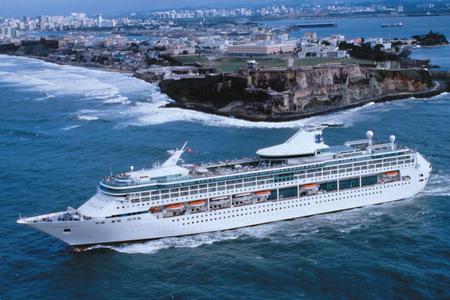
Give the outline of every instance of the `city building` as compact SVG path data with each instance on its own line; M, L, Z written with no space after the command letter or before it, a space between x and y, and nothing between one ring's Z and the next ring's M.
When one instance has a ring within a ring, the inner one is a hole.
M290 53L294 52L297 46L297 42L294 40L289 41L269 42L263 42L235 45L229 46L227 53L228 55L237 56L263 56L273 54L277 54Z
M321 44L317 45L304 45L301 50L298 54L298 57L303 59L306 58L345 58L349 56L346 50L339 50L339 48L334 46L328 46Z

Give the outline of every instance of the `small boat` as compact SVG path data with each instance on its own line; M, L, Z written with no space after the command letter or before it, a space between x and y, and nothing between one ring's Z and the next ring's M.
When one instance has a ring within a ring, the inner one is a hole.
M390 171L383 173L384 176L389 177L394 177L398 175L399 175L399 171Z
M172 204L165 206L165 209L172 210L176 210L185 208L183 207L185 206L181 203L175 203L177 204Z
M266 190L264 191L259 191L254 193L255 196L262 197L267 197L271 195L271 191L270 190Z
M200 207L206 205L206 200L198 200L194 201L188 202L188 206L191 207Z
M303 185L302 184L301 189L306 190L316 190L320 188L319 184L315 183L310 183L308 184Z

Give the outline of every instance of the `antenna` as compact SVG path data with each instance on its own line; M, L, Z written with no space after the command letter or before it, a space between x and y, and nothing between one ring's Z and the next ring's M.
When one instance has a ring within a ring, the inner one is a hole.
M368 149L370 155L372 152L372 139L374 135L374 133L370 130L366 132L366 136L368 140Z
M390 135L389 140L391 144L391 150L395 151L394 150L396 149L396 147L395 143L396 139L395 135Z

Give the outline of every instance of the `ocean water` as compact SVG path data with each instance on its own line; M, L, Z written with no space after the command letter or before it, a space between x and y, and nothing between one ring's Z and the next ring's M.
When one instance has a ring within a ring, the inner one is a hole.
M368 298L387 299L450 299L450 131L450 94L444 94L428 99L408 99L380 104L374 104L324 116L286 123L255 123L185 110L158 108L170 99L160 93L157 87L123 74L58 65L26 58L0 56L0 182L1 186L0 253L0 299L208 299L212 298L237 299L330 299ZM346 128L332 128L325 132L326 143L335 144L362 137L368 129L374 130L376 139L386 140L390 134L396 134L399 143L416 148L433 163L433 173L425 190L415 197L398 202L300 219L222 232L96 248L80 254L71 253L62 242L15 223L19 215L35 215L79 206L93 194L99 179L109 172L110 161L114 171L126 170L129 166L146 167L167 157L166 150L179 146L187 139L194 150L183 157L187 163L250 156L259 148L283 141L305 124L319 124L324 122L346 122ZM432 56L435 63L448 66L447 47L422 50L414 55Z

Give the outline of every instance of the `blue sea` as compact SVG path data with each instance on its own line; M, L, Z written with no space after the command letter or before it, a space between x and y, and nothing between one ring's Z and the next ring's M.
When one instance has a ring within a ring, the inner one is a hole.
M32 59L0 55L0 182L1 186L0 253L0 299L320 299L450 299L450 93L427 99L408 99L365 106L323 116L283 123L256 123L174 108L159 108L170 100L154 86L124 74L53 64ZM327 143L334 144L364 137L366 130L373 130L377 140L387 140L390 134L395 134L399 142L419 150L433 165L433 173L425 190L415 197L398 202L235 230L104 247L77 254L73 253L60 241L15 223L19 215L30 216L79 206L94 193L99 179L109 173L110 163L114 172L125 170L131 165L141 168L166 158L168 149L179 147L187 140L194 151L183 156L186 163L252 156L256 149L286 140L300 126L344 121L347 127L327 129L324 135ZM424 18L414 18L414 29L408 35L416 33L416 27L449 33L450 18ZM449 68L449 47L415 50L414 57L431 57L433 63ZM356 26L346 29L345 34L351 35L353 30L383 34L372 19L355 19Z

